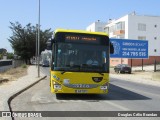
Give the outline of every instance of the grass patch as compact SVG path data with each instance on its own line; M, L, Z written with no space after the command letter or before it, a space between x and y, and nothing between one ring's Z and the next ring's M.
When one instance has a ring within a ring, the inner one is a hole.
M20 66L21 67L12 68L6 71L7 72L0 73L0 80L2 84L3 80L6 81L4 80L8 80L5 82L12 81L17 80L17 79L26 75L27 75L27 70L28 66L24 64Z
M26 64L22 64L21 67L23 68L27 68L27 65Z

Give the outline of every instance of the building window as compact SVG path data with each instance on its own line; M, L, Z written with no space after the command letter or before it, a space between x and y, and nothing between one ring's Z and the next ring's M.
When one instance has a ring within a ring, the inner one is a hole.
M154 52L157 52L157 49L154 49Z
M109 27L105 27L104 30L104 32L109 33Z
M154 37L155 40L157 40L157 37Z
M138 30L141 31L146 31L146 24L140 23L138 23Z
M115 26L111 26L109 30L109 33L111 33L115 31Z
M155 29L157 26L158 25L154 25Z
M116 24L116 30L125 30L125 22L119 22L117 23Z
M138 40L146 40L146 36L138 36Z

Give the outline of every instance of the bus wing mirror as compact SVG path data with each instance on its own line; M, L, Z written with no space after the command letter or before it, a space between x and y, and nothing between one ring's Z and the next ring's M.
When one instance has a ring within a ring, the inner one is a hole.
M52 49L51 46L51 40L48 40L46 44L47 44L47 50L51 50Z
M113 54L114 52L114 48L112 43L110 41L110 54Z
M52 50L52 44L54 43L54 39L49 39L47 42L47 50Z

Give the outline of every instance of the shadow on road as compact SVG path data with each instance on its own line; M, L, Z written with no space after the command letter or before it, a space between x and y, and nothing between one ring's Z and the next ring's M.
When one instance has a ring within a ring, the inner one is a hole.
M97 94L57 94L56 96L58 100L86 100L92 102L96 102L104 100L147 100L152 99L145 96L131 91L115 85L111 84L110 85L109 93L107 94L95 95Z

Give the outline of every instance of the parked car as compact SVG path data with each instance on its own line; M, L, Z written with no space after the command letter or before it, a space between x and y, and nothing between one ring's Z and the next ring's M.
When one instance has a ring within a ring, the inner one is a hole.
M119 65L115 66L114 71L117 73L127 73L131 74L131 67L129 65L125 64L117 64Z

